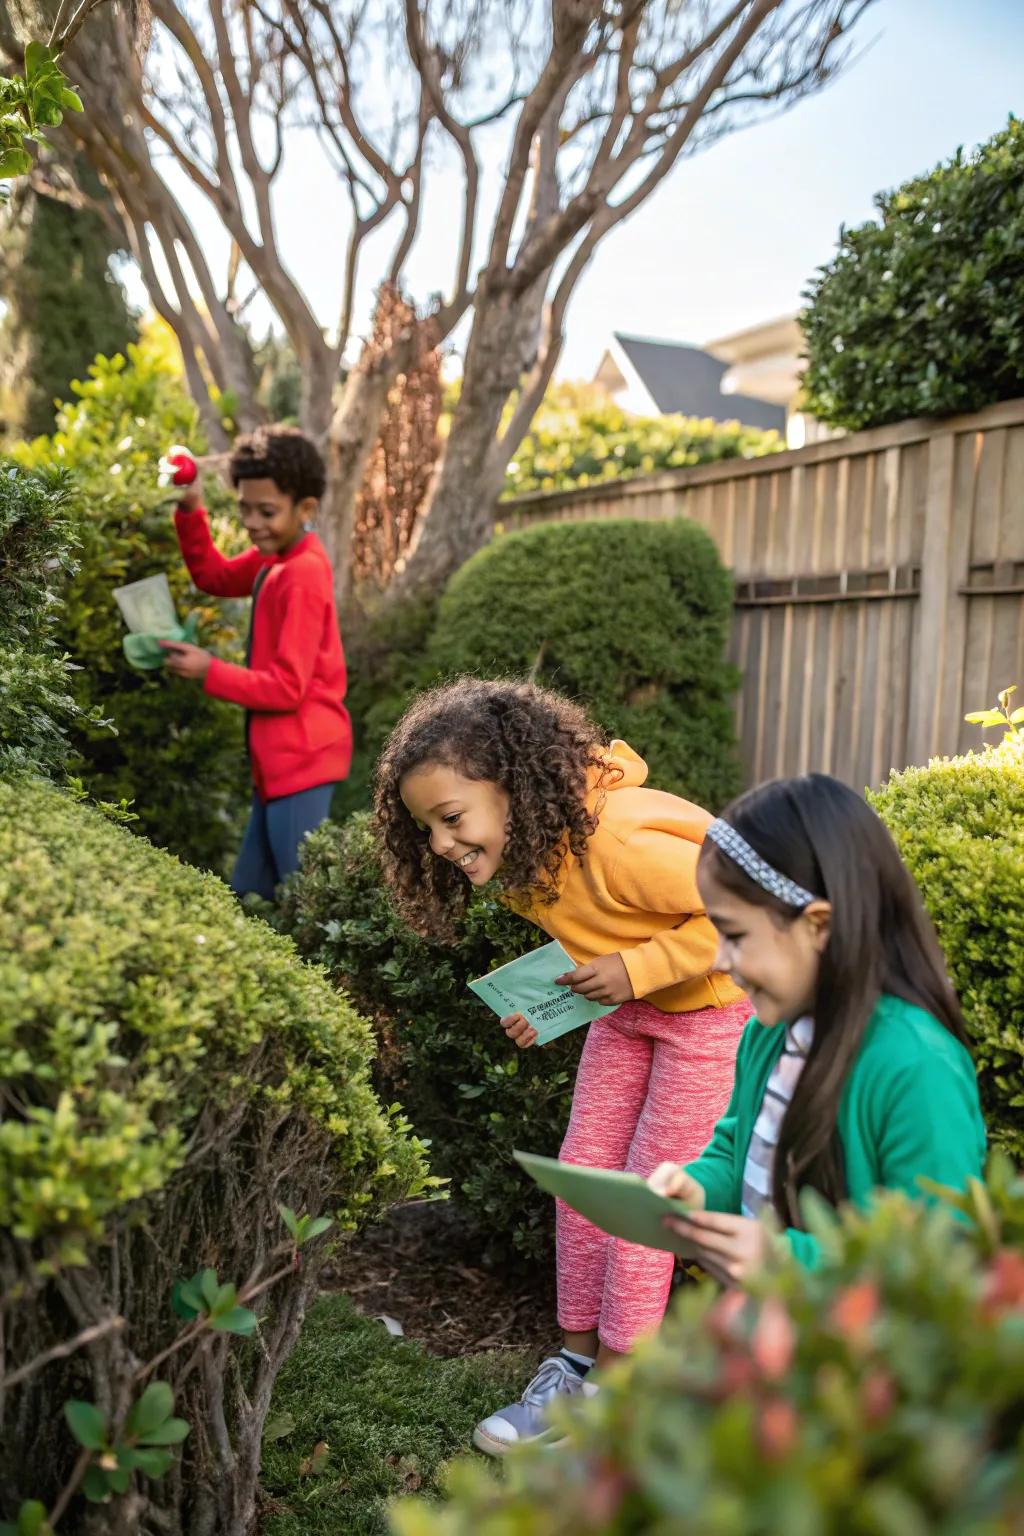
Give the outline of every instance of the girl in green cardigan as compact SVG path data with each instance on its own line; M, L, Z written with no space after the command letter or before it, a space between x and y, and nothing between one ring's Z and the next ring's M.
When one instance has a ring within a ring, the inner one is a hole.
M830 777L817 774L767 785L741 798L708 830L698 868L699 894L721 941L715 969L729 972L756 1010L740 1041L731 1103L703 1154L689 1165L661 1164L648 1181L658 1192L688 1202L686 1217L665 1219L704 1269L727 1284L739 1281L762 1263L772 1235L760 1212L772 1211L798 1259L812 1267L818 1260L816 1239L802 1227L800 1193L813 1188L830 1203L864 1205L878 1187L920 1194L921 1176L960 1190L983 1171L985 1132L964 1021L920 895L884 825L860 796Z

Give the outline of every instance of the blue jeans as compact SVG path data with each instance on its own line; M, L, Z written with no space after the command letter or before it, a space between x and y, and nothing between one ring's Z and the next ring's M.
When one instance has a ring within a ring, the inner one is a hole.
M239 896L255 894L268 901L273 901L278 886L298 868L300 846L306 836L317 828L328 818L336 784L330 783L264 803L254 792L249 820L231 880L231 888Z

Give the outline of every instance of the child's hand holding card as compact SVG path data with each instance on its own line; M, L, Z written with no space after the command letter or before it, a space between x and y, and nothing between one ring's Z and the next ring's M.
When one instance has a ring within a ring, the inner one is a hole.
M557 982L575 969L575 963L560 944L555 941L523 956L470 983L470 987L501 1019L520 1014L536 1032L536 1043L542 1045L613 1011L613 1007L591 1001Z

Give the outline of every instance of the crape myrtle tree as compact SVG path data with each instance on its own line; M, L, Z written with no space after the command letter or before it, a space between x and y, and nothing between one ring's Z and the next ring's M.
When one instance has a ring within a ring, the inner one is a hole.
M358 493L394 383L461 326L465 364L458 404L392 587L436 587L489 536L505 470L559 362L570 298L600 242L662 185L681 156L821 88L851 55L851 32L872 0L152 0L143 48L135 26L121 22L122 0L112 0L70 51L89 111L66 119L58 137L68 156L83 151L108 186L155 307L181 338L189 383L214 444L224 429L209 386L232 397L234 420L244 428L260 418L251 342L242 321L248 297L258 289L270 305L302 369L299 420L328 450L330 486L320 525L346 598ZM348 237L338 254L340 306L327 330L280 252L274 198L287 150L313 127L334 168L321 198L346 200ZM410 292L409 263L428 201L452 197L459 186L453 261L424 294ZM358 343L357 292L365 278L410 303L407 325L375 327ZM184 179L221 221L232 245L227 271L215 272L195 228L193 199L179 194ZM338 387L342 356L356 358Z

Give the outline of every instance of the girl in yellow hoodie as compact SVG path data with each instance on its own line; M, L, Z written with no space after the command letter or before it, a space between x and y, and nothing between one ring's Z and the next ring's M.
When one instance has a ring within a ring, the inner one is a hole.
M376 767L375 806L386 880L407 922L424 936L452 940L472 889L495 880L506 903L562 943L577 964L562 980L578 994L617 1009L590 1025L579 1065L570 1122L559 1156L571 1163L632 1171L645 1177L663 1161L684 1163L700 1155L729 1099L738 1040L752 1009L741 992L713 967L718 942L697 890L696 867L710 814L676 796L644 787L646 764L623 742L602 743L602 735L579 706L531 684L463 679L418 697L394 730ZM661 1323L671 1284L673 1256L609 1238L559 1202L556 1211L558 1307L565 1348L542 1366L521 1400L478 1424L473 1441L492 1455L542 1435L551 1397L585 1390L587 1370L629 1350L636 1337ZM507 1034L522 1049L534 1044L535 1033L521 1014L501 1020Z

